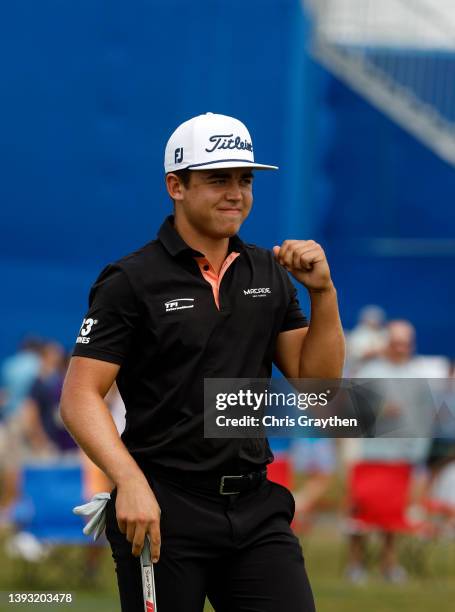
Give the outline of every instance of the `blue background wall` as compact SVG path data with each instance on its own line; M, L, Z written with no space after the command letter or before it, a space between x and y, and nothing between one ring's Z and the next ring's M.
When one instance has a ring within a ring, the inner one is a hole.
M1 353L10 352L21 335L30 330L57 337L70 344L76 333L85 309L88 289L101 267L154 237L164 215L170 213L170 204L164 189L162 161L166 140L178 124L194 115L208 111L231 114L245 121L253 135L258 158L283 166L279 174L264 173L257 182L255 216L245 227L245 238L260 237L262 243L271 247L281 234L280 224L287 214L283 200L291 198L299 183L291 179L295 170L287 163L299 134L292 131L292 99L288 92L299 78L303 56L299 54L297 66L291 65L296 39L300 43L304 26L298 0L256 0L246 3L240 0L187 2L167 0L136 1L127 5L112 0L72 2L26 0L2 7L0 19L0 53L4 86L1 104L0 192L2 237L0 248L0 270L6 297L0 301Z
M255 189L255 208L241 235L269 247L287 237L314 237L324 242L339 289L344 322L352 326L359 307L372 301L384 305L391 316L406 316L417 324L422 351L451 353L454 342L449 304L453 304L453 254L435 257L426 250L417 256L403 256L401 248L375 240L405 236L435 239L453 237L455 172L307 58L305 49L309 28L298 0L201 0L190 3L179 0L137 0L127 5L116 0L67 2L23 0L0 8L0 52L3 81L0 102L0 201L1 211L0 272L2 280L0 357L13 350L21 335L30 331L57 338L70 346L84 313L88 289L101 267L154 237L162 219L170 210L163 182L162 158L165 142L176 125L195 114L210 111L236 115L251 128L258 160L281 165L279 173L258 173Z
M344 323L349 327L353 326L359 309L368 302L382 305L390 318L408 318L416 325L420 352L455 356L455 335L452 320L455 296L455 169L434 155L431 151L341 83L316 66L312 66L313 82L318 84L317 107L322 108L316 121L314 181L306 201L313 207L314 232L326 246L333 273L338 283Z

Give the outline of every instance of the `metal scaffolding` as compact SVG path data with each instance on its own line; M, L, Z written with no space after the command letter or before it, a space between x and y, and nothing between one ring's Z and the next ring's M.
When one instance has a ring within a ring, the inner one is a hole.
M451 164L455 166L455 3L451 0L340 0L306 0L305 4L313 18L312 54L327 68Z

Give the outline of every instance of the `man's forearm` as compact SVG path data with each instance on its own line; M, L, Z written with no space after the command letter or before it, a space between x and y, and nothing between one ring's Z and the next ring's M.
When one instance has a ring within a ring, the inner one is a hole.
M63 393L60 407L62 419L68 430L82 449L103 472L117 485L126 479L142 476L142 472L126 448L120 438L111 415L103 399L94 392L79 391L72 393Z
M299 378L341 378L343 370L345 355L345 344L344 335L339 314L336 290L333 286L329 289L321 292L310 291L311 307L311 322L306 336L303 343L300 359Z

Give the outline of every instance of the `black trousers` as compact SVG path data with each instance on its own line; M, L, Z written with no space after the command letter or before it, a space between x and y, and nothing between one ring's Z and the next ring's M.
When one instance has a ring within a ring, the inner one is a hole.
M227 496L181 485L162 478L150 477L149 481L161 508L161 530L162 544L160 560L154 566L158 612L202 612L206 595L217 612L314 612L315 608L300 545L290 527L294 511L294 501L289 490L266 479L255 489L237 495ZM115 562L122 612L144 612L142 590L140 560L131 554L131 545L118 528L115 512L115 490L107 507L106 532Z

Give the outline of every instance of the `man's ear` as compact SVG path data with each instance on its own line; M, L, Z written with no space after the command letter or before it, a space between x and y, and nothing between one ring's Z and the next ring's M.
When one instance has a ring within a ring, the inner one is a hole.
M167 191L171 199L175 201L179 201L183 199L184 195L184 186L180 178L176 174L172 173L168 173L165 178Z

